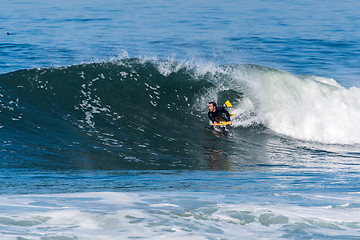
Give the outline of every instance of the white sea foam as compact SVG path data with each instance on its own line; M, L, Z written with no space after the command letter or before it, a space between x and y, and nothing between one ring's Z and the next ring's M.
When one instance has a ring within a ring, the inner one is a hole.
M269 238L276 239L284 237L292 238L302 236L326 236L330 238L340 236L359 236L360 225L358 217L360 212L358 195L338 194L334 196L322 196L289 194L293 198L305 199L305 206L284 201L281 195L271 197L244 195L246 194L180 193L144 192L132 193L120 193L102 192L100 193L90 193L0 196L1 209L0 220L1 229L0 234L1 239L14 239L14 237L29 239L36 239L56 237L63 239L128 239L132 238L161 239L250 239ZM327 204L320 205L325 200Z
M231 75L237 79L237 83L246 87L246 93L253 106L252 112L256 112L257 117L256 121L266 126L277 133L299 139L310 141L316 141L325 143L344 144L351 144L360 143L360 126L358 122L360 119L360 89L355 87L348 89L341 86L335 80L313 76L297 76L283 71L257 66L253 66L248 68L242 68ZM238 106L237 111L244 112L244 104ZM249 104L245 104L245 108L249 108Z

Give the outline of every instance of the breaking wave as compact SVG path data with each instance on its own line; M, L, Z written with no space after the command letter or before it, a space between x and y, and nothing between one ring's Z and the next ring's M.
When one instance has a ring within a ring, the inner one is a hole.
M116 61L75 65L67 67L22 70L0 75L0 90L2 145L4 159L11 159L11 166L26 165L27 159L40 158L44 161L31 161L31 165L61 167L65 163L82 168L108 168L108 164L128 168L164 169L171 168L198 168L197 163L191 162L194 157L202 154L204 129L208 128L207 103L214 100L221 103L228 99L235 105L232 110L235 114L233 131L260 125L272 133L301 140L335 144L360 144L360 126L356 123L360 118L360 89L355 87L348 89L343 87L334 80L315 76L297 76L281 70L255 65L233 65L193 64L168 61L136 59L129 58Z

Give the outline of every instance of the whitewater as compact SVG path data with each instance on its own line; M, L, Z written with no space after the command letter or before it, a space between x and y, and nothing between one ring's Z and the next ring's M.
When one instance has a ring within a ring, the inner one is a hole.
M242 71L236 71L234 74L237 80L237 84L246 86L245 91L250 93L245 104L252 105L252 110L258 114L257 123L261 123L275 132L287 136L308 141L315 141L332 144L358 144L360 139L358 125L354 123L359 117L359 88L353 87L349 89L344 88L333 79L308 75L297 76L283 71L256 66L252 66ZM245 111L240 108L240 112Z
M312 207L297 206L273 202L265 207L261 205L240 203L232 204L243 195L216 195L205 193L201 193L194 196L189 193L159 193L158 197L150 193L104 193L66 194L47 196L44 202L44 196L34 195L2 197L1 201L17 208L22 208L25 212L19 216L5 217L0 217L0 223L6 226L7 235L4 239L13 239L11 235L23 235L31 238L47 235L41 239L107 239L111 238L122 239L130 238L161 239L169 238L176 239L216 239L220 237L228 239L239 239L239 237L247 239L266 238L270 235L272 239L289 238L310 238L323 239L327 238L342 239L349 237L337 234L344 232L351 234L355 237L358 233L358 210L354 211L353 204L360 204L354 200L355 196L349 196L344 199L340 197L331 196L333 200L341 202L352 202L352 204L322 205L328 200L329 196L318 196L307 200L323 202L320 206ZM52 236L53 232L61 232L64 236ZM321 234L321 229L326 229L328 235ZM300 197L294 194L293 198ZM301 196L305 198L310 196Z

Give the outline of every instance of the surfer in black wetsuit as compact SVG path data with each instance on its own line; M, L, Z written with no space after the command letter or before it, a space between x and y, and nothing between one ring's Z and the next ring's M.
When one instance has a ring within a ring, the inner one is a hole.
M220 122L223 121L230 122L230 124L231 124L229 112L223 107L217 107L215 102L209 102L209 109L208 116L209 118L213 123L215 125Z

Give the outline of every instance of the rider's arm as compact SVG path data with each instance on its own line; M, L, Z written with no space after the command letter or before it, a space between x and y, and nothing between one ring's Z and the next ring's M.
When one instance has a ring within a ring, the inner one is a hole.
M226 114L226 118L228 118L224 120L231 121L230 114L224 107L222 110L222 112Z
M216 122L216 121L213 115L209 112L208 111L208 116L209 118L213 123Z

